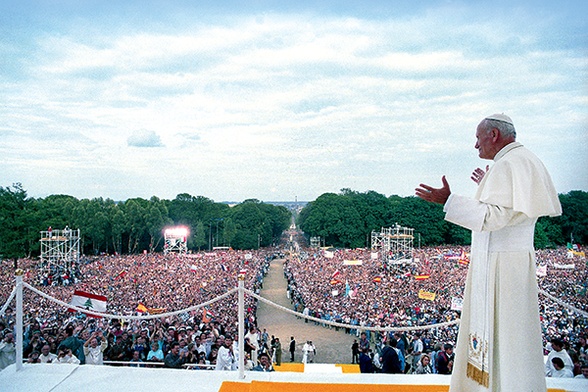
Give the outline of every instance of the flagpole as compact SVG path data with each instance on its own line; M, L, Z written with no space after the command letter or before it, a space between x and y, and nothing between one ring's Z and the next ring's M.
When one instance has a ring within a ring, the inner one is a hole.
M245 275L239 273L238 278L238 332L239 336L238 338L239 360L238 366L239 370L239 379L245 379L244 368L245 353L244 350L244 338L245 334L244 329L244 281Z
M22 370L23 364L23 341L24 337L23 328L23 275L24 271L22 269L18 269L15 271L16 279L16 337L15 341L16 349L16 370L18 371Z

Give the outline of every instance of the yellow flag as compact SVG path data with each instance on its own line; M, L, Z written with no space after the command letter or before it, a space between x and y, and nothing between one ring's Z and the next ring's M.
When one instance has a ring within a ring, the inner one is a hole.
M431 300L429 301L434 301L436 297L436 293L423 290L419 290L418 296L420 299Z

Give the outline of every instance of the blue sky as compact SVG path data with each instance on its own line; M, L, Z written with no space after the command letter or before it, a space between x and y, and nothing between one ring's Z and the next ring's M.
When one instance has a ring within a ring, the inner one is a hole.
M134 197L173 199L179 192L205 196L218 201L241 201L250 197L266 201L311 200L326 192L337 192L342 188L408 196L420 182L438 184L445 173L454 191L471 196L476 186L468 179L472 170L489 162L480 160L473 147L476 126L484 116L503 111L514 119L519 141L535 152L549 168L559 193L588 189L588 55L587 2L578 1L549 2L393 1L338 2L233 1L221 2L163 1L5 1L0 4L0 187L20 182L33 198L65 193L80 198L106 197L121 201Z

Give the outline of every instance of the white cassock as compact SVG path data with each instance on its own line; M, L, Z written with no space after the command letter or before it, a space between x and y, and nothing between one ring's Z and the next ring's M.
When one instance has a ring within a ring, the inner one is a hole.
M494 158L494 163L480 183L475 199L452 194L444 206L446 220L472 230L471 262L469 266L450 391L455 392L498 391L508 392L513 391L546 392L538 302L535 257L533 242L535 224L539 216L556 216L561 214L561 206L557 194L547 170L538 158L519 143L515 142L504 147Z

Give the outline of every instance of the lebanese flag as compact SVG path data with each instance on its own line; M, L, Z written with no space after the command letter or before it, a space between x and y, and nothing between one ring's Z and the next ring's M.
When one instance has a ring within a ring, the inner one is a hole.
M70 304L77 307L97 312L106 312L107 297L100 295L88 293L83 291L75 290ZM69 311L74 312L77 310L70 308ZM88 315L94 317L100 317L98 316Z
M338 271L337 269L333 274L331 278L331 279L335 279L340 273L339 269Z

